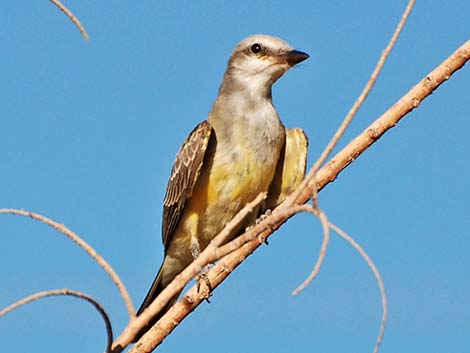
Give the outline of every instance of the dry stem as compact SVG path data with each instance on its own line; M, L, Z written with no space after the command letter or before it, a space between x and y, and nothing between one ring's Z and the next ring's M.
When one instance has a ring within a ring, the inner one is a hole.
M291 204L306 187L306 186L314 180L314 175L325 161L335 147L367 97L375 83L384 65L396 42L405 24L414 5L415 0L410 0L387 46L381 55L369 79L360 95L354 103L350 110L323 152L310 170L303 182L292 194L285 202Z
M183 289L186 284L198 274L202 267L216 260L239 247L230 246L231 243L238 240L238 238L227 244L229 246L222 249L219 247L227 238L231 231L243 221L246 216L266 198L266 193L260 193L255 199L244 206L243 208L209 244L193 262L184 270L169 284L143 313L133 320L116 340L113 345L114 352L118 352L122 348L128 345L139 331L143 327L158 313L159 313L166 304L178 293ZM145 337L152 334L147 333L140 339L146 341ZM252 234L254 230L248 233Z
M338 153L325 165L320 169L316 175L316 182L317 190L320 190L328 184L336 179L340 172L350 164L391 128L395 127L398 122L407 114L419 106L419 104L435 90L453 74L464 66L470 58L470 41L467 41L437 67L411 89L396 103ZM294 202L297 204L304 204L310 197L314 186L311 180L306 187L300 191L299 195Z
M79 30L85 40L89 40L89 37L85 29L77 17L75 17L73 13L58 0L49 0L62 11L75 25Z
M127 290L118 275L103 257L86 242L64 225L54 221L53 220L36 213L18 209L0 209L0 214L13 214L31 218L41 222L57 230L61 233L65 235L79 246L95 261L106 271L116 285L126 305L128 313L131 319L135 317L135 310L131 299Z
M329 227L349 243L353 248L357 250L363 259L364 259L376 278L379 288L381 296L382 302L382 317L379 332L373 352L373 353L377 353L378 351L384 335L388 312L387 307L387 299L384 284L380 274L377 268L369 256L355 240L340 228L334 224L330 222L328 222Z
M113 341L113 337L112 326L108 315L101 304L97 300L85 293L77 291L72 290L65 288L66 289L47 290L36 293L24 298L1 310L0 311L0 317L24 305L42 298L52 296L70 296L82 299L92 304L102 317L105 323L106 330L107 334L107 339L106 352L111 352L111 345Z
M299 206L299 209L309 212L318 217L321 222L323 230L324 235L319 255L311 273L304 281L304 282L295 289L292 293L293 295L297 295L307 287L314 279L318 274L320 270L324 260L329 242L330 236L329 228L328 223L328 219L325 213L321 209L317 208L307 205Z

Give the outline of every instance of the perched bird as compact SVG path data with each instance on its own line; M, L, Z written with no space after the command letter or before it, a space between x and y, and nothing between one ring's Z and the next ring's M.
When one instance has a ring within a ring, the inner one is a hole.
M290 68L308 58L308 54L295 50L286 42L278 38L266 35L253 35L240 42L233 51L228 63L218 95L207 120L197 125L181 146L172 169L164 200L162 235L165 252L163 263L150 289L139 310L138 316L158 295L208 244L246 203L253 200L260 192L272 192L266 206L275 207L304 177L307 140L301 129L288 130L286 143L286 131L273 105L271 90L273 84ZM232 237L253 223L261 210L257 210L233 231ZM165 313L178 297L176 296L150 325L140 332L137 339Z

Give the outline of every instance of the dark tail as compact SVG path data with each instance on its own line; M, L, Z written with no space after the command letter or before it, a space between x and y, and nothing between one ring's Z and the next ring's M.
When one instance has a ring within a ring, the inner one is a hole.
M152 284L152 285L138 311L136 312L138 317L154 300L161 292L166 286L166 283L164 286L161 279L162 277L162 266L157 275ZM154 319L150 321L148 325L147 325L139 331L134 340L133 343L137 342L141 337L144 334L165 314L176 301L180 293L179 293L173 297L157 315Z

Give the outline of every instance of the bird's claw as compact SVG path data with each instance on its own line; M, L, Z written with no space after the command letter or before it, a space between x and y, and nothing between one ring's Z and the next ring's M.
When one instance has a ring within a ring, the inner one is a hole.
M262 214L255 220L254 224L251 225L245 228L245 232L246 232L252 229L257 225L263 221L272 214L272 211L269 209L267 209L264 214Z
M257 237L260 244L264 244L263 243L266 245L269 245L269 243L266 237L262 235L258 235Z
M263 221L272 214L272 211L269 209L267 209L264 214L262 214L255 220L255 224L258 224L262 222Z
M200 272L196 277L197 287L197 292L200 293L201 285L202 282L204 282L208 290L204 293L205 297L204 299L208 302L210 303L209 299L212 294L213 289L207 274L209 266L208 264L205 269Z

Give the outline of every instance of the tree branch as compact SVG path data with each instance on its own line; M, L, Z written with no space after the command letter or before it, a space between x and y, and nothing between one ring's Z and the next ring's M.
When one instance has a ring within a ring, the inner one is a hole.
M78 28L84 39L88 41L89 37L85 29L77 17L75 17L73 13L64 5L58 0L50 0L53 4L63 12L73 23Z
M106 352L110 352L113 339L113 335L111 322L108 315L101 304L95 299L89 295L85 293L77 291L71 290L66 288L64 289L59 289L42 291L31 295L20 300L6 307L0 311L0 317L20 307L29 303L46 297L53 296L70 296L82 299L92 304L102 317L105 324L107 335L107 339Z
M390 129L394 127L402 118L414 109L418 107L424 99L433 93L439 86L450 78L453 74L464 66L470 60L470 41L467 41L437 67L411 89L398 101L381 116L360 134L338 153L322 168L316 173L316 186L319 191L328 184L336 179L340 172L342 171ZM295 201L298 204L303 204L309 199L313 189L313 181L302 191Z
M350 244L360 255L364 259L368 266L372 271L376 279L380 292L382 304L382 317L379 332L373 352L373 353L377 353L383 338L385 330L385 326L387 319L388 314L387 305L387 299L384 284L380 273L372 260L368 255L362 248L353 238L340 228L331 222L328 222L328 226Z
M116 340L113 345L113 352L119 352L130 343L131 343L135 336L155 315L159 313L168 302L183 289L185 285L195 277L201 270L204 266L219 259L223 256L240 247L233 243L241 240L239 236L227 244L221 249L220 246L227 238L231 231L244 220L245 217L266 198L266 193L260 193L254 200L246 204L240 211L209 244L194 261L179 274L175 278L159 295L143 313L133 320ZM247 234L253 234L253 230L247 232ZM148 338L143 339L144 343Z
M108 262L91 246L72 231L62 224L61 224L39 214L24 210L16 209L0 209L0 214L11 214L29 217L47 225L55 229L69 238L79 246L97 263L105 270L117 287L125 303L129 315L131 319L135 317L135 310L129 294L126 288L117 274Z
M362 92L349 111L344 120L329 143L320 156L309 173L309 175L306 179L311 178L314 173L316 173L321 166L332 151L342 136L361 106L368 96L377 79L402 30L410 14L416 0L410 0L387 46L383 51L376 66Z

